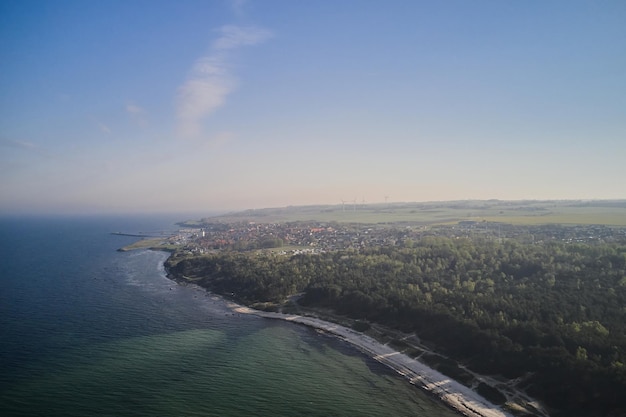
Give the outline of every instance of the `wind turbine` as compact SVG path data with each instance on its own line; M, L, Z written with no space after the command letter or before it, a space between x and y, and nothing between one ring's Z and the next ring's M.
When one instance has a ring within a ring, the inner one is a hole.
M345 212L345 202L342 198L340 201L342 202L342 212Z

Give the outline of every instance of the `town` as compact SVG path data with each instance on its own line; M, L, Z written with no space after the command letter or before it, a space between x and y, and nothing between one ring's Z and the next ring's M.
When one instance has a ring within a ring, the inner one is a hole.
M626 228L600 225L581 225L569 226L552 224L537 226L526 226L495 222L461 221L452 225L378 224L360 224L329 222L311 222L268 223L246 222L226 223L222 222L204 223L199 228L184 228L170 238L168 243L177 245L194 254L199 254L225 250L244 251L264 249L273 249L282 254L315 253L349 249L357 250L370 247L399 246L411 247L415 241L428 236L437 237L479 239L499 241L514 239L522 242L539 244L552 241L558 241L568 243L591 243L626 242Z

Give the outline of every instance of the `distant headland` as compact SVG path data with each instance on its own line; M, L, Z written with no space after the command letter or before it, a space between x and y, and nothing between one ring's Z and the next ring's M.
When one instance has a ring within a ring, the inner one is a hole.
M350 223L406 223L437 224L452 224L462 221L479 221L509 223L519 225L564 224L564 225L595 224L618 226L626 226L626 199L623 200L522 200L516 201L494 200L472 200L425 202L366 203L355 200L333 205L292 206L276 208L250 209L206 218L201 220L191 220L180 223L186 227L199 227L204 222L230 222L253 221L262 223L277 222L310 221Z

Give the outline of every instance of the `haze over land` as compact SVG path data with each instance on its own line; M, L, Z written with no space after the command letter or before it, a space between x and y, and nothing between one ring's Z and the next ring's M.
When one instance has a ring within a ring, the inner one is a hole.
M349 202L421 201L475 199L623 199L626 174L626 3L620 0L593 2L337 1L313 2L237 1L2 2L0 10L0 213L95 213L203 211Z

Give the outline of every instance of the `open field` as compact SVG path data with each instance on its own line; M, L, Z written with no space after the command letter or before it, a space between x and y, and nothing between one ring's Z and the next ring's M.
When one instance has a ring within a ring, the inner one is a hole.
M611 226L626 226L626 200L586 201L508 201L491 200L487 201L466 201L411 203L367 204L355 204L274 208L250 210L203 219L208 222L233 222L250 221L264 223L299 221L312 221L350 223L382 224L386 223L437 224L452 224L462 221L488 221L524 225L560 224L579 225L599 224ZM193 226L195 222L190 222L185 225Z

